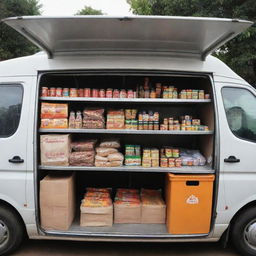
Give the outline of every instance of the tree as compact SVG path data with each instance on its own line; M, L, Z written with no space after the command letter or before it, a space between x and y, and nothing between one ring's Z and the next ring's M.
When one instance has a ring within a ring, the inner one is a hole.
M127 0L134 14L149 15L159 15L182 16L192 16L230 18L250 20L251 21L256 22L256 0ZM256 85L256 27L252 27L223 46L214 55L221 59L223 61L241 76L245 78L250 83Z
M10 28L5 24L1 21L0 26L1 35L0 33L0 61L12 58L20 57L21 56L30 55L38 51L38 48L34 46L34 45L22 36L17 32ZM37 0L0 0L0 20L9 17L29 15L40 15L40 10L41 6Z
M85 6L84 8L76 13L76 15L103 15L102 11L100 10L93 9L93 8L89 6Z

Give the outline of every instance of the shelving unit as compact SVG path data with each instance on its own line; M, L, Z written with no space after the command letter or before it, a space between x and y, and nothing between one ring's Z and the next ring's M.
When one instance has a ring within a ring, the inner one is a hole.
M152 104L150 103L176 104L195 104L210 103L212 99L196 99L198 100L190 99L174 99L154 98L107 98L103 98L83 97L41 97L40 100L45 101L53 101L74 102L94 102L101 103L99 102L119 103L147 103Z
M130 130L122 129L118 130L108 129L39 129L39 132L42 133L86 133L91 134L89 133L104 134L133 134L144 135L142 134L149 135L210 135L214 133L213 131L191 131L171 130Z
M214 171L210 166L204 165L206 166L183 166L180 168L162 168L160 167L156 168L150 167L152 168L146 168L138 166L133 166L127 167L129 166L115 167L97 167L75 166L39 166L40 171L41 170L58 171L93 171L102 172L100 171L109 172L150 172L155 173L153 172L160 173L173 173L194 174L210 174L214 173Z

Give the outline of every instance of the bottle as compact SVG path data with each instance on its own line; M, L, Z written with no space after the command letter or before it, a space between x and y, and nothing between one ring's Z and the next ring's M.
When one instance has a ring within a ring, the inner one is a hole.
M81 111L77 111L76 115L75 124L75 128L77 129L81 129L82 127L82 115Z
M75 127L75 118L76 120L75 116L75 112L73 111L70 112L69 121L69 127L70 129L74 129Z

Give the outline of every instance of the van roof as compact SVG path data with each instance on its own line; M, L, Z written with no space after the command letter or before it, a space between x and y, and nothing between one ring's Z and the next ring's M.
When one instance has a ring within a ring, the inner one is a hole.
M192 17L148 16L115 17L103 16L83 16L61 17L26 16L22 17L7 18L3 20L6 24L12 27L46 52L49 58L53 58L57 55L72 55L76 53L83 54L90 52L97 52L97 53L109 51L128 52L144 52L171 55L177 57L186 57L204 60L210 54L226 42L245 30L253 24L248 21L229 19Z

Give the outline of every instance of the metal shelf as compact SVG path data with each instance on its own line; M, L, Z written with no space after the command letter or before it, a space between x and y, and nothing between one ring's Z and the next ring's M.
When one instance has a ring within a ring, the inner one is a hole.
M101 103L99 102L124 103L175 103L173 104L182 103L180 104L189 103L207 103L211 102L211 99L196 99L198 100L192 99L174 99L154 98L103 98L83 97L41 97L40 99L44 101L61 101L68 102L72 101L79 102L96 102Z
M87 133L108 134L134 134L163 135L210 135L214 133L213 131L191 131L171 130L129 130L123 129L119 130L107 129L39 129L40 134L41 133Z
M162 167L154 168L153 167L149 168L133 166L109 167L97 167L75 166L41 166L40 164L39 169L43 170L56 171L97 171L118 172L142 172L171 173L180 173L185 174L183 173L192 174L211 174L216 172L209 166L183 166L180 168L160 168Z

